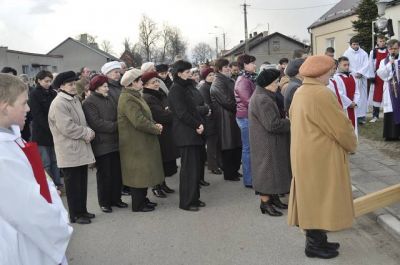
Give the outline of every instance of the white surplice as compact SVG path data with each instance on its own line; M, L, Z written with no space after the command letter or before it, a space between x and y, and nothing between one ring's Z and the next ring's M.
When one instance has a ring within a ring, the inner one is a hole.
M391 82L393 78L393 72L392 65L389 60L388 64L385 64L385 60L381 60L379 68L377 71L377 75L384 81L383 94L383 107L384 113L394 112L393 111L393 110L390 93L390 89L389 82ZM398 80L400 81L400 74L398 70L400 59L396 60L395 61L395 68L397 75Z
M369 78L375 78L377 70L378 70L376 67L376 57L375 59L373 58L374 50L371 50L370 54L369 55ZM375 84L371 84L368 98L368 105L370 106L379 107L383 106L381 102L376 102L373 100L375 87ZM386 49L384 50L377 49L376 53L386 53L387 51Z
M32 170L30 163L18 144L23 145L20 135L20 128L17 126L12 126L13 134L0 131L0 264L9 265L49 265L68 264L65 258L65 254L72 232L72 228L68 223L68 214L64 207L53 182L49 180L49 187L52 198L52 203L50 204L44 199L40 193L40 187L37 183Z
M361 47L356 51L350 47L344 52L343 56L345 56L349 59L350 67L350 71L354 76L358 73L362 75L362 77L355 80L359 88L360 94L360 98L358 106L356 110L356 117L365 117L368 109L368 99L367 84L367 80L370 76L369 60L368 55Z

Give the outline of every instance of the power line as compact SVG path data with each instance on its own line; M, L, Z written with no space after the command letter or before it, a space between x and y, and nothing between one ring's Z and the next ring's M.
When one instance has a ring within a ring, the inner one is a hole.
M310 6L303 7L291 8L264 8L254 7L250 9L254 9L259 10L276 11L281 11L296 10L300 10L316 8L321 7L329 6L337 4L338 3L331 3L329 4L320 5Z

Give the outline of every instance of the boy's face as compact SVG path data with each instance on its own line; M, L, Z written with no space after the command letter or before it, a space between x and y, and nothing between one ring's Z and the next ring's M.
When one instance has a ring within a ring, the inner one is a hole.
M341 61L338 66L339 67L339 71L342 72L349 72L349 61Z
M30 110L28 104L27 105L28 99L28 91L25 91L17 97L16 101L12 104L4 103L0 103L0 108L3 109L3 108L2 104L6 104L4 106L4 111L6 118L6 124L2 125L8 128L12 125L18 125L22 131L24 126L27 112Z
M377 40L377 45L380 49L381 48L385 47L386 43L385 39L379 38Z

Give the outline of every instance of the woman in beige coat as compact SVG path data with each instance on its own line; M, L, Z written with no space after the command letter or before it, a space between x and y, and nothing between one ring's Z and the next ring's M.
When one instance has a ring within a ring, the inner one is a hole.
M56 156L58 166L64 174L64 179L70 218L71 223L87 224L91 223L90 219L95 217L94 214L88 213L86 206L87 196L87 190L88 164L93 164L95 160L90 143L94 139L95 133L87 125L83 110L77 94L75 82L78 79L73 71L59 73L52 84L61 90L51 104L48 117L50 130L53 136Z
M300 74L305 77L303 84L295 93L290 109L291 127L291 163L293 176L290 193L288 219L290 225L298 226L306 231L306 246L305 253L308 257L331 258L338 256L339 243L327 243L326 231L336 231L351 227L354 215L352 192L349 171L349 161L348 154L356 150L357 142L352 124L343 111L334 95L327 87L328 81L334 70L335 64L334 60L327 56L310 56L306 60L300 69Z

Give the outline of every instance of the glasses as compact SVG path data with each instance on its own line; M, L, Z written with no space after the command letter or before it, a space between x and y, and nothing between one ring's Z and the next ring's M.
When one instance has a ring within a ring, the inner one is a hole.
M157 79L153 80L155 81L150 82L150 84L155 84L161 82Z

